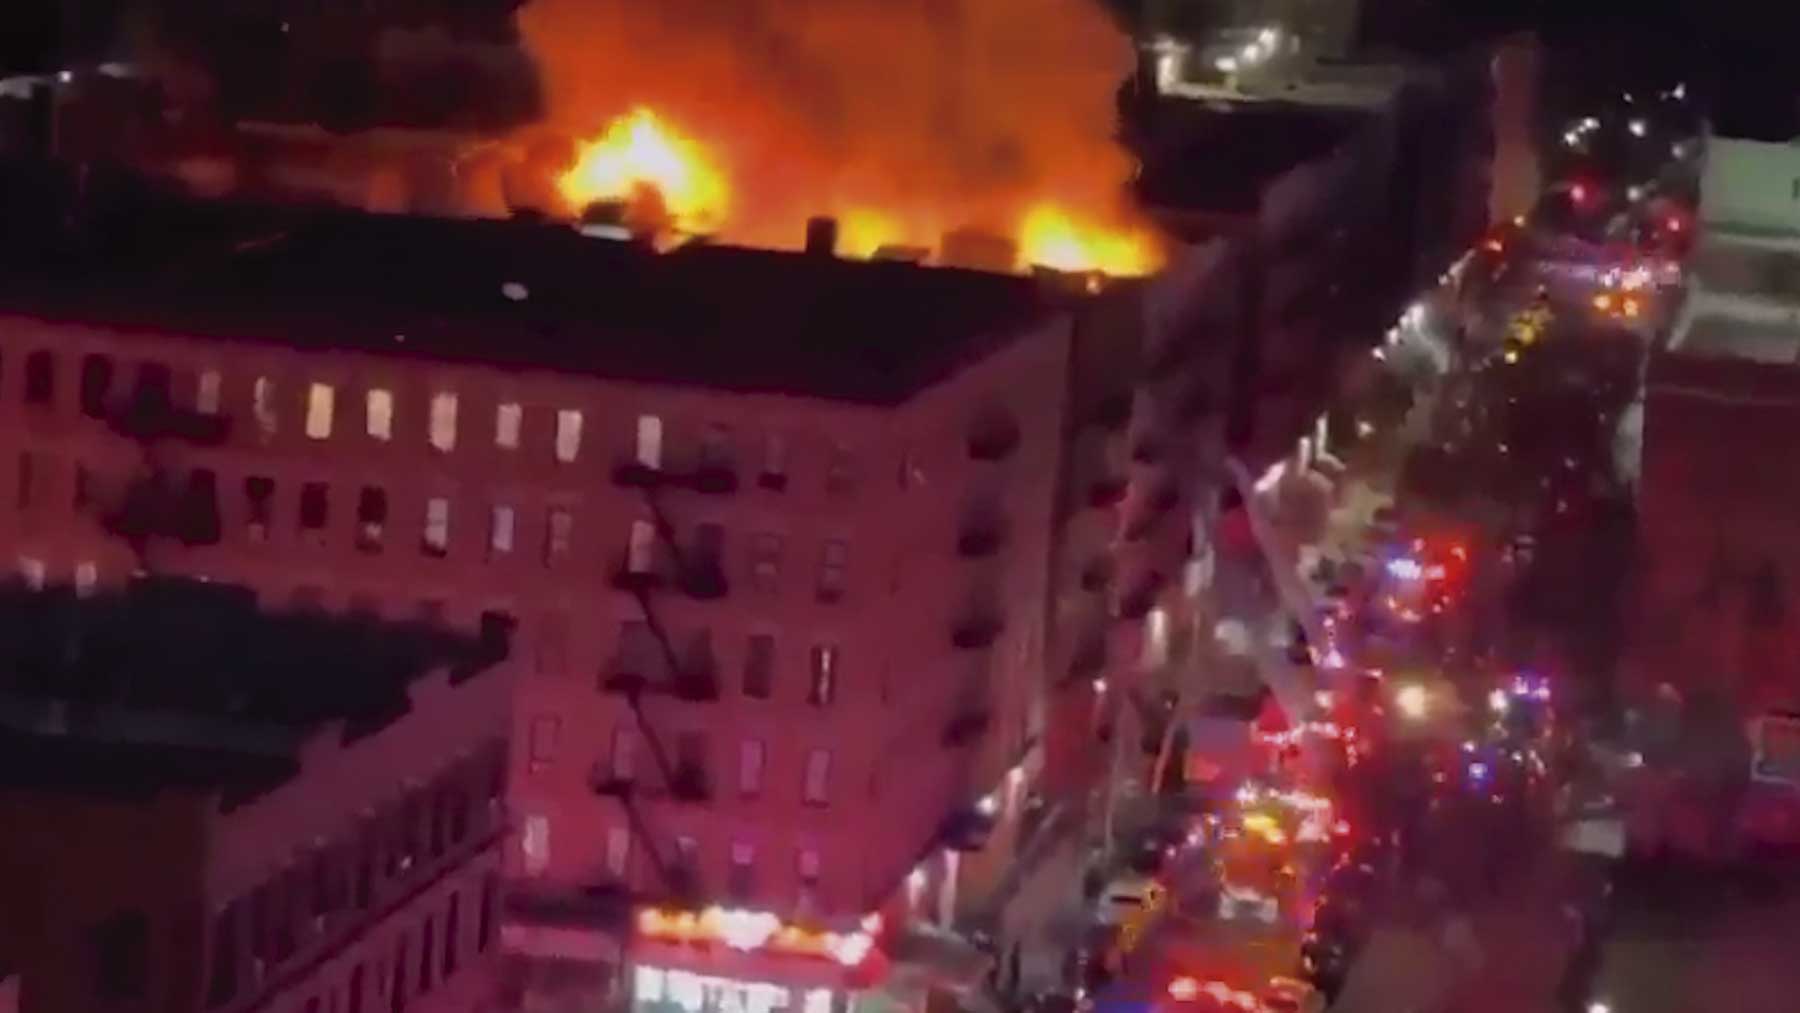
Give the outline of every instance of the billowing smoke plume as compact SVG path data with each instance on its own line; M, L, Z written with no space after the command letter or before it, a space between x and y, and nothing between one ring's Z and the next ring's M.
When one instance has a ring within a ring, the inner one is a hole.
M1129 159L1114 143L1116 89L1133 62L1130 43L1094 0L531 0L518 16L525 44L539 65L545 108L544 127L519 140L528 164L569 163L576 140L593 137L636 108L647 108L714 151L734 191L724 233L738 242L793 246L808 215L881 213L900 229L899 241L933 246L943 230L970 225L1011 235L1029 206L1049 200L1102 222L1124 222L1122 190L1131 170ZM511 183L511 200L528 185Z

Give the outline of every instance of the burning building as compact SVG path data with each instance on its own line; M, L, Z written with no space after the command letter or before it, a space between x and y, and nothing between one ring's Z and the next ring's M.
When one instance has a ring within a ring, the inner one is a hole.
M758 983L745 1001L812 1008L879 985L914 922L951 922L986 859L970 858L1021 820L1042 764L1046 574L1069 377L1071 316L1032 278L698 244L663 253L554 224L303 213L145 200L95 201L68 219L41 195L8 208L14 235L37 239L6 275L0 343L13 503L0 534L24 581L111 588L144 571L244 584L269 606L431 621L472 633L512 616L517 740L509 791L517 819L503 932L509 951L555 967L586 963L608 982L628 936L637 996L687 1006L722 982Z
M489 666L505 652L504 632L488 643L419 624L258 610L253 592L216 583L149 580L111 591L63 585L34 591L16 578L0 591L2 693L0 801L9 830L0 844L0 950L9 956L11 1009L57 1011L128 1005L169 1010L409 1009L463 1013L486 1008L496 997L504 788L511 686Z

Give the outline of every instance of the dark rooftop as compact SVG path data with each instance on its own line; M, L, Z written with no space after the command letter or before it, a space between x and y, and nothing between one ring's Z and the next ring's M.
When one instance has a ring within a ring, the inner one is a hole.
M69 182L36 172L29 187L0 176L7 244L0 256L0 311L124 328L468 362L886 404L895 403L1004 343L1052 311L1039 283L1028 278L707 245L658 254L637 244L587 237L560 223L382 216L347 211L198 204L150 194L145 184L121 184L76 200Z
M1272 101L1219 104L1184 100L1159 102L1140 134L1138 148L1143 167L1136 187L1140 197L1148 206L1178 210L1245 215L1258 209L1263 188L1290 169L1325 156L1343 143L1364 113Z
M472 677L505 656L510 625L497 621L477 639L426 626L304 612L278 614L261 611L247 588L169 579L144 579L119 592L84 598L66 588L34 592L16 584L0 588L0 786L84 787L124 795L164 787L216 788L253 794L279 783L298 769L298 752L307 735L331 721L341 722L346 742L372 734L408 712L410 683L427 672L448 667L452 680Z

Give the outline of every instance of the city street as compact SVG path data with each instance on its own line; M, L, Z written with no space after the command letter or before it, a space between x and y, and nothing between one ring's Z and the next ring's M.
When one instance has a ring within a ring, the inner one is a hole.
M1246 499L1258 517L1262 554L1225 558L1218 580L1250 628L1273 634L1256 654L1267 680L1289 664L1311 667L1325 688L1313 713L1295 716L1284 747L1348 758L1350 765L1330 786L1341 813L1355 813L1352 842L1399 841L1397 868L1371 869L1364 895L1347 900L1324 895L1284 909L1272 923L1219 918L1218 877L1201 843L1173 863L1169 909L1131 958L1111 994L1177 1002L1197 982L1243 1004L1272 978L1308 976L1302 947L1340 947L1349 963L1340 981L1310 973L1338 994L1332 1010L1526 1013L1584 1008L1592 969L1569 964L1583 934L1592 873L1585 857L1558 849L1552 803L1561 777L1558 723L1577 707L1560 648L1529 627L1539 619L1515 600L1561 553L1580 561L1590 550L1559 532L1605 504L1621 421L1637 393L1639 363L1670 302L1652 283L1632 279L1630 320L1610 295L1625 282L1602 271L1574 286L1549 243L1522 243L1498 256L1488 243L1454 264L1370 353L1376 369L1327 412L1321 436L1258 481ZM1322 634L1281 647L1298 592ZM1549 300L1522 285L1486 283L1498 276L1566 279ZM1620 969L1644 959L1656 943L1642 939L1613 959ZM1270 556L1294 566L1298 584L1268 571ZM1330 914L1341 906L1356 910L1353 921ZM1535 659L1544 675L1520 675Z

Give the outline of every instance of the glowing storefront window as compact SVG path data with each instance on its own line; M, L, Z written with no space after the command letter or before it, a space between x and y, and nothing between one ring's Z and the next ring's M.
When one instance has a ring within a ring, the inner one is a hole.
M633 1007L641 1013L663 1013L670 1007L677 1007L684 1013L833 1013L836 995L831 989L812 989L800 994L783 986L762 982L722 978L681 970L639 965L633 971Z

